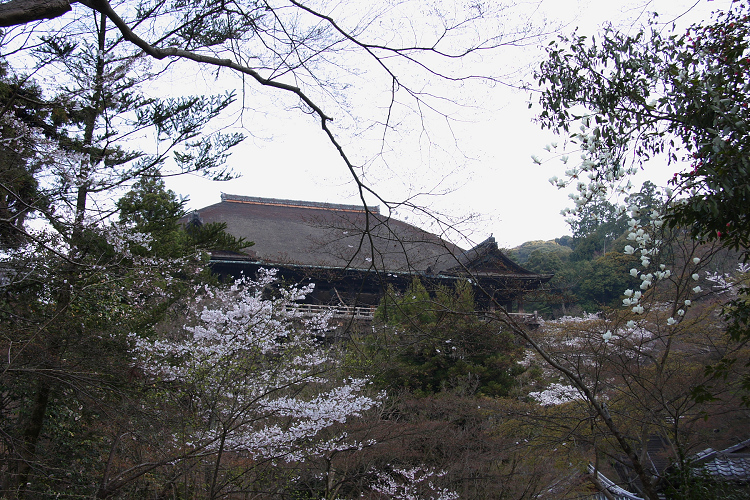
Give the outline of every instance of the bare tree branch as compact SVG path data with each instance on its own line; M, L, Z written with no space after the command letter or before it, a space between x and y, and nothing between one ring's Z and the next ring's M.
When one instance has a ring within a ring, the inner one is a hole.
M0 4L0 27L8 27L46 19L50 19L58 17L71 10L71 3L76 3L68 0L12 0L8 2Z

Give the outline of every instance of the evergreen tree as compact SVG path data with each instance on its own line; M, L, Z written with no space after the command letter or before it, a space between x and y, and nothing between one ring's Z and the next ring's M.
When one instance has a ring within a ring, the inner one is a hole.
M380 304L375 317L382 325L376 332L360 339L364 345L365 366L377 374L375 380L384 388L410 390L420 395L434 394L443 391L454 391L464 395L506 396L513 385L514 377L522 371L516 362L520 349L506 332L498 331L498 327L481 320L476 314L473 290L468 281L457 282L454 289L438 288L432 296L418 278L400 297L389 292Z
M128 384L132 366L130 334L148 334L186 289L182 282L201 278L200 245L211 239L204 230L192 237L178 226L181 204L155 180L150 186L147 178L170 170L168 160L172 152L176 172L197 172L219 179L228 177L224 164L229 149L241 140L240 135L200 134L203 128L232 102L232 96L198 97L158 100L144 97L138 86L153 75L139 65L140 55L123 50L118 32L112 32L104 15L90 25L84 20L68 25L69 33L61 32L46 39L36 52L40 64L58 69L57 87L41 93L31 80L5 74L0 91L4 103L3 140L0 205L3 212L0 310L3 356L0 374L2 447L1 490L14 497L60 494L90 494L92 481L109 451L117 448L118 434L132 428L142 410L137 410L139 397ZM150 130L160 143L151 153L127 148L127 137ZM120 208L113 202L127 185L140 181L135 192L142 192L123 203L124 214L121 224L111 223ZM245 243L221 236L236 249ZM30 216L39 220L33 227L24 223ZM213 234L223 233L222 227L213 227Z
M0 143L0 247L15 247L27 240L25 221L36 212L47 208L47 198L40 188L37 176L43 168L43 159L36 156L35 151L39 142L45 140L45 134L54 134L55 123L49 123L39 134L29 133L29 129L45 123L52 113L53 106L43 103L41 91L32 81L22 76L12 74L5 63L0 62L0 129L3 139Z
M148 239L147 245L133 244L130 251L145 255L151 255L166 259L177 259L194 256L196 251L209 251L216 250L238 252L254 244L226 233L226 223L214 223L204 224L190 220L185 209L186 199L181 199L171 190L167 190L159 172L149 175L145 175L138 180L130 191L117 202L119 212L120 224L128 228L131 232L146 235Z

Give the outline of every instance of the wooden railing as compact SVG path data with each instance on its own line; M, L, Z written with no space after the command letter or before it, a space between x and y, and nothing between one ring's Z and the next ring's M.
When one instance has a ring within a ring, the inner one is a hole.
M306 304L295 304L291 309L305 317L327 312L332 312L332 317L338 319L354 319L368 321L373 321L376 306L357 306ZM538 324L540 319L537 313L509 313L511 317L523 323L532 324ZM479 313L480 317L490 315L486 313Z
M304 316L311 316L322 313L328 312L332 312L332 317L337 319L344 318L348 319L352 318L356 319L373 321L376 306L346 306L340 305L336 306L332 305L302 304L292 306L294 310Z

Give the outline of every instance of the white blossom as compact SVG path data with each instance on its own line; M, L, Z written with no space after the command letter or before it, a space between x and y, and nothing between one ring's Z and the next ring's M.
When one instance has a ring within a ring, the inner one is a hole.
M447 488L442 488L434 484L434 480L442 477L447 473L443 471L436 472L432 469L420 466L402 469L396 468L390 473L383 471L370 471L377 477L377 481L371 486L372 490L381 496L377 498L387 498L393 500L457 500L461 497L457 493Z
M581 398L580 392L574 387L557 383L553 383L543 391L532 392L528 395L537 401L541 404L546 406L563 404Z
M311 286L280 289L276 299L264 298L263 292L276 280L274 271L262 271L257 280L242 279L225 288L205 288L208 298L204 304L197 302L180 335L152 340L132 335L134 360L155 381L176 382L169 385L174 390L165 392L164 399L181 399L180 387L191 387L196 422L215 422L211 425L200 424L187 431L189 442L210 451L218 445L220 435L225 450L260 458L281 458L286 461L301 461L339 449L357 448L363 444L352 441L343 433L335 433L324 440L316 438L326 429L360 415L378 403L378 398L362 394L369 381L365 379L339 379L333 375L335 362L314 337L328 329L328 315L303 318L296 305L312 290ZM222 435L222 422L231 422L231 432Z

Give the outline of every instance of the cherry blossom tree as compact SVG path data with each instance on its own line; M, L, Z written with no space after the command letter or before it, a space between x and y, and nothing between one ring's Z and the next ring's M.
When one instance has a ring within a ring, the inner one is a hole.
M136 366L142 371L144 388L160 399L164 408L183 416L182 425L164 428L159 454L177 461L199 459L210 472L205 488L206 499L223 496L234 489L253 490L253 470L275 463L301 463L337 450L357 449L371 444L350 439L345 432L322 435L325 430L359 416L378 404L378 394L367 394L367 379L346 379L337 370L333 352L318 340L328 329L326 316L302 318L294 306L313 288L274 288L275 272L265 271L255 280L241 279L230 287L208 288L190 303L183 328L150 338L133 334L132 339ZM110 479L100 487L100 493L111 494L128 479L153 467L151 461L105 472ZM231 473L243 463L240 478Z

